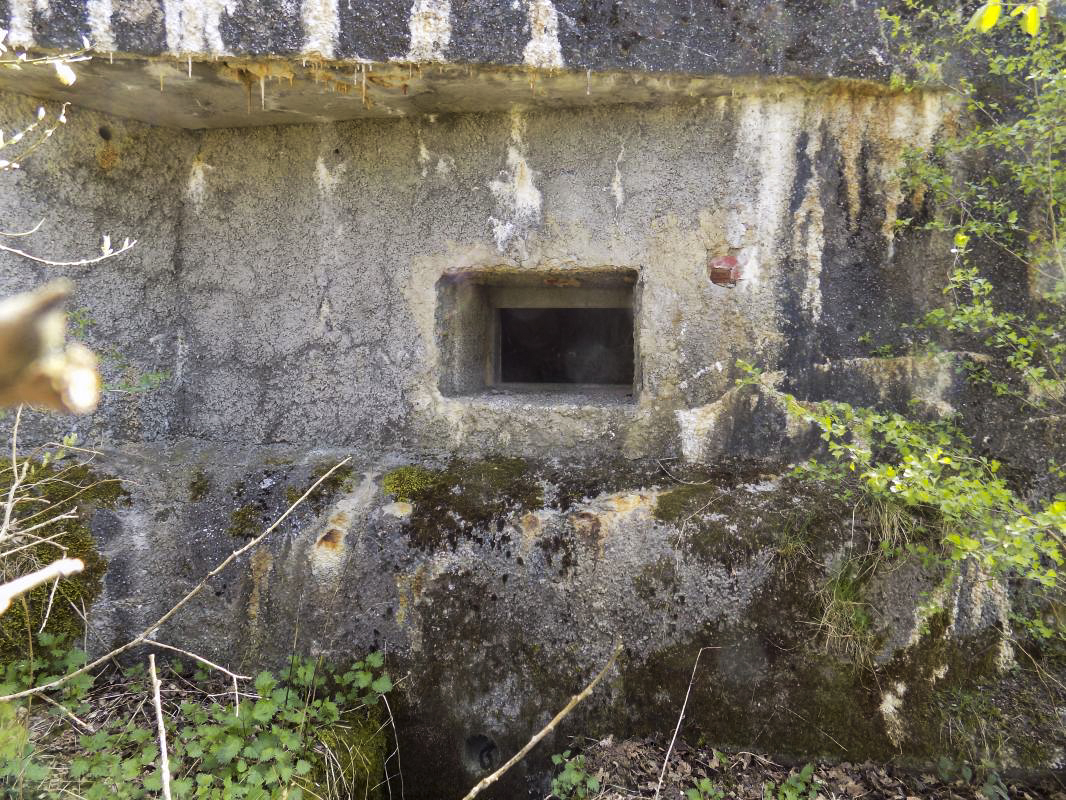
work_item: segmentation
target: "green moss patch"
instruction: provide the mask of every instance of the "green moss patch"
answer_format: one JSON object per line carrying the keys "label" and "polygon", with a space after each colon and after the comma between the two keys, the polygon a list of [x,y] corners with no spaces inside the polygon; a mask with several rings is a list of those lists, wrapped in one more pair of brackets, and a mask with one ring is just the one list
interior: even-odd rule
{"label": "green moss patch", "polygon": [[454,547],[461,538],[480,538],[502,531],[506,517],[541,507],[543,503],[543,492],[539,481],[525,460],[516,458],[490,458],[478,461],[455,460],[442,470],[432,471],[417,467],[403,467],[386,474],[386,490],[401,499],[395,492],[402,492],[405,499],[413,504],[413,510],[405,525],[413,543],[420,548],[435,548],[446,544]]}
{"label": "green moss patch", "polygon": [[[58,520],[40,532],[51,540],[48,544],[41,544],[10,557],[2,564],[5,580],[46,565],[62,557],[80,558],[86,566],[81,573],[59,581],[52,598],[52,584],[39,587],[17,599],[0,619],[0,664],[25,657],[32,642],[35,652],[39,649],[37,634],[47,614],[46,632],[67,641],[77,641],[85,628],[81,615],[101,591],[106,562],[98,551],[90,529],[90,520],[95,509],[110,508],[128,501],[128,495],[118,479],[97,474],[84,464],[67,465],[61,461],[45,465],[35,464],[27,475],[21,490],[40,510],[40,517],[30,517],[36,511],[21,511],[22,528],[75,509],[78,513],[72,518]],[[12,472],[9,466],[0,473],[0,491],[6,497],[11,485]]]}
{"label": "green moss patch", "polygon": [[191,479],[189,485],[189,498],[191,502],[199,502],[207,495],[211,488],[212,484],[212,480],[206,471],[201,467],[196,470]]}
{"label": "green moss patch", "polygon": [[257,504],[247,504],[236,509],[230,516],[230,523],[226,533],[238,538],[252,538],[262,532],[264,519],[262,510]]}
{"label": "green moss patch", "polygon": [[411,501],[415,494],[430,487],[435,479],[435,473],[419,466],[403,466],[387,472],[383,477],[383,490],[398,501]]}
{"label": "green moss patch", "polygon": [[772,547],[786,559],[793,559],[808,543],[831,536],[846,516],[846,504],[826,493],[817,485],[786,478],[770,490],[749,489],[735,481],[727,485],[712,477],[675,486],[659,495],[653,513],[654,519],[678,528],[681,547],[697,558],[729,567],[748,560],[763,548]]}

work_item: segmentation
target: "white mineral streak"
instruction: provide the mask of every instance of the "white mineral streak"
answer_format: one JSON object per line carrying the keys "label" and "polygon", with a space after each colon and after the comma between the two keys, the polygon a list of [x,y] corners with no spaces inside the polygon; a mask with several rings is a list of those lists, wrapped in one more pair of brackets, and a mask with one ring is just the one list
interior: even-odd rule
{"label": "white mineral streak", "polygon": [[421,175],[424,179],[428,173],[428,169],[432,156],[426,145],[422,136],[421,131],[418,132],[418,142],[419,148],[418,161],[421,168]]}
{"label": "white mineral streak", "polygon": [[[824,246],[824,212],[819,191],[820,185],[813,173],[804,188],[804,199],[795,212],[792,226],[793,234],[792,249],[797,262],[807,266],[801,302],[813,322],[819,322],[822,313],[821,280],[822,257]],[[809,163],[814,164],[822,140],[814,125],[807,143],[806,153]]]}
{"label": "white mineral streak", "polygon": [[227,53],[219,28],[222,13],[233,14],[236,7],[236,0],[163,0],[165,33],[168,51],[173,54],[197,54],[218,55]]}
{"label": "white mineral streak", "polygon": [[744,279],[737,288],[752,292],[758,289],[763,278],[761,265],[775,263],[778,259],[777,251],[779,228],[786,215],[795,171],[795,144],[804,115],[804,102],[798,95],[786,95],[767,104],[763,98],[755,96],[743,99],[739,115],[735,163],[739,165],[748,164],[755,158],[757,165],[757,195],[755,203],[756,245],[744,265]]}
{"label": "white mineral streak", "polygon": [[560,68],[564,66],[559,37],[558,13],[550,0],[527,0],[527,17],[532,37],[524,49],[524,63],[528,66],[540,68]]}
{"label": "white mineral streak", "polygon": [[445,52],[450,43],[451,35],[451,0],[414,0],[409,17],[410,41],[409,47],[405,60],[409,62],[442,62],[446,60]]}
{"label": "white mineral streak", "polygon": [[533,181],[533,175],[524,156],[523,130],[524,124],[519,113],[513,111],[511,134],[506,163],[508,169],[501,171],[499,177],[489,182],[489,187],[497,202],[497,214],[489,218],[498,250],[504,251],[509,241],[522,229],[540,221],[542,196]]}
{"label": "white mineral streak", "polygon": [[317,185],[321,194],[328,196],[333,194],[342,181],[347,168],[344,163],[338,164],[332,171],[326,164],[322,156],[319,156],[316,161],[315,177]]}
{"label": "white mineral streak", "polygon": [[34,33],[33,29],[34,13],[38,13],[45,17],[50,16],[51,12],[48,0],[11,0],[10,4],[8,44],[20,48],[28,48],[34,44]]}
{"label": "white mineral streak", "polygon": [[614,175],[611,186],[612,191],[614,198],[616,211],[621,209],[625,199],[624,189],[620,167],[625,155],[625,148],[623,144],[616,159]]}
{"label": "white mineral streak", "polygon": [[195,211],[199,212],[203,206],[206,190],[206,170],[212,169],[209,165],[205,164],[197,157],[193,162],[187,182],[185,195],[187,200],[191,202]]}
{"label": "white mineral streak", "polygon": [[886,733],[891,741],[898,747],[902,743],[905,733],[905,729],[899,712],[903,702],[903,698],[907,690],[906,684],[897,682],[882,695],[882,700],[879,709],[884,720]]}
{"label": "white mineral streak", "polygon": [[333,59],[340,31],[338,0],[304,0],[301,4],[301,19],[304,33],[303,52],[309,55],[317,55],[326,59]]}
{"label": "white mineral streak", "polygon": [[86,7],[90,32],[90,40],[94,49],[101,52],[113,52],[116,47],[111,25],[111,18],[113,11],[112,0],[88,0]]}

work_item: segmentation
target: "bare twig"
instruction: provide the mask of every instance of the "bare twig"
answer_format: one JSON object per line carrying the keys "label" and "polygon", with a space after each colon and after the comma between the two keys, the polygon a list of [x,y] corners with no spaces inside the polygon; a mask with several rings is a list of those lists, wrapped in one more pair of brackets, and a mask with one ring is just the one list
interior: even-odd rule
{"label": "bare twig", "polygon": [[11,515],[15,504],[15,495],[22,477],[19,472],[18,466],[17,447],[18,430],[20,423],[23,406],[19,405],[16,411],[12,432],[12,452],[11,456],[12,462],[12,483],[9,489],[8,496],[5,506],[3,523],[0,527],[0,541],[5,537],[10,526]]}
{"label": "bare twig", "polygon": [[42,218],[39,222],[30,229],[26,231],[10,232],[6,232],[0,231],[0,236],[7,237],[21,237],[31,235],[37,232],[43,224],[45,220]]}
{"label": "bare twig", "polygon": [[223,673],[235,680],[250,680],[250,676],[239,675],[200,656],[191,652],[171,645],[165,644],[151,638],[145,638],[144,643],[148,645],[170,650],[187,656],[213,669]]}
{"label": "bare twig", "polygon": [[46,695],[41,695],[41,699],[59,709],[63,715],[71,720],[77,725],[90,734],[95,733],[94,728],[88,723],[82,720],[61,704]]}
{"label": "bare twig", "polygon": [[684,480],[678,477],[669,471],[663,463],[663,459],[657,459],[656,462],[662,471],[672,480],[680,484],[690,486],[703,486],[714,482],[715,478],[710,478],[704,481],[693,482]]}
{"label": "bare twig", "polygon": [[120,248],[106,252],[97,257],[68,261],[61,261],[46,259],[6,245],[0,244],[0,251],[7,252],[47,266],[60,267],[67,267],[86,266],[96,264],[122,254],[136,246],[136,240],[125,241]]}
{"label": "bare twig", "polygon": [[160,747],[161,773],[161,785],[163,797],[167,800],[171,800],[170,781],[170,772],[165,727],[162,709],[160,693],[161,683],[157,676],[154,652],[149,657],[150,674],[152,685],[154,702]]}
{"label": "bare twig", "polygon": [[84,563],[79,559],[66,558],[57,560],[42,568],[4,584],[0,585],[0,615],[9,608],[11,600],[49,581],[81,572],[84,568]]}
{"label": "bare twig", "polygon": [[394,732],[395,750],[397,761],[397,770],[400,781],[400,794],[401,800],[405,799],[404,790],[404,785],[402,771],[402,766],[400,756],[400,750],[397,730],[394,717],[390,707],[386,695],[381,695],[389,715],[389,719]]}
{"label": "bare twig", "polygon": [[124,652],[143,643],[160,627],[203,590],[211,579],[217,575],[237,558],[260,543],[271,533],[310,495],[334,472],[349,461],[349,457],[339,462],[325,473],[272,524],[262,533],[240,548],[234,551],[205,576],[202,581],[193,588],[157,620],[128,642],[76,670],[46,684],[8,695],[0,696],[0,703],[36,694],[59,687],[78,675],[88,672]]}
{"label": "bare twig", "polygon": [[666,770],[683,721],[694,681],[700,658],[705,650],[718,649],[718,647],[702,647],[697,654],[690,679],[674,733],[667,751],[654,796],[655,800],[659,799]]}
{"label": "bare twig", "polygon": [[41,624],[38,630],[38,635],[42,633],[49,619],[55,596],[59,583],[60,578],[57,576],[53,582],[49,597]]}
{"label": "bare twig", "polygon": [[572,697],[565,707],[543,728],[529,740],[523,748],[492,774],[483,779],[464,796],[463,800],[471,800],[494,783],[513,766],[523,758],[549,733],[580,703],[590,695],[614,663],[623,648],[622,644],[618,643],[604,667],[580,693]]}
{"label": "bare twig", "polygon": [[836,744],[844,753],[848,752],[846,747],[845,747],[836,739],[820,727],[812,723],[806,718],[787,706],[780,706],[795,716],[802,721],[813,727]]}

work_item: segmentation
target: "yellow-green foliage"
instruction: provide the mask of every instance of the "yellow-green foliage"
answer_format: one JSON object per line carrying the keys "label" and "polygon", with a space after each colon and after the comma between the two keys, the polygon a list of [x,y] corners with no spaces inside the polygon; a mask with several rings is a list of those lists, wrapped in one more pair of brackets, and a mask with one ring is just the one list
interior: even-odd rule
{"label": "yellow-green foliage", "polygon": [[392,470],[386,473],[383,478],[383,487],[385,491],[399,501],[411,501],[416,493],[430,486],[434,479],[435,474],[429,470],[418,466],[404,466]]}
{"label": "yellow-green foliage", "polygon": [[[66,465],[61,461],[56,463],[32,465],[19,491],[27,497],[27,504],[35,501],[48,511],[38,519],[31,518],[32,511],[22,511],[22,518],[26,526],[77,508],[75,517],[55,521],[44,530],[46,536],[53,537],[50,542],[21,552],[28,557],[16,564],[13,556],[0,565],[5,573],[11,570],[21,573],[50,563],[62,557],[79,558],[85,563],[85,571],[58,582],[48,617],[46,632],[77,641],[83,631],[82,610],[88,608],[101,589],[106,562],[97,551],[88,523],[95,508],[111,508],[128,497],[119,480],[98,475],[83,464]],[[37,588],[15,601],[9,611],[0,618],[0,664],[27,655],[31,637],[35,650],[37,632],[45,618],[53,585],[49,584]],[[10,466],[0,472],[0,494],[6,498],[11,483],[12,473]]]}

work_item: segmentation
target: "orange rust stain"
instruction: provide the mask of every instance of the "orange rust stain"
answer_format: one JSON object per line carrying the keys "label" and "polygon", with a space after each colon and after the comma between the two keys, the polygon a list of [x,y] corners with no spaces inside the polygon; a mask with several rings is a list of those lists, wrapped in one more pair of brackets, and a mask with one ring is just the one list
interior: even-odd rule
{"label": "orange rust stain", "polygon": [[332,528],[322,535],[316,543],[316,547],[323,547],[332,550],[336,550],[340,548],[343,540],[344,535],[342,531],[336,528]]}
{"label": "orange rust stain", "polygon": [[339,528],[344,528],[349,524],[350,518],[346,512],[341,511],[332,515],[329,519],[328,524],[331,526]]}
{"label": "orange rust stain", "polygon": [[548,276],[543,281],[545,285],[560,287],[581,287],[581,281],[576,278],[568,276]]}
{"label": "orange rust stain", "polygon": [[590,544],[598,544],[602,534],[602,523],[598,515],[591,512],[584,511],[571,515],[570,520],[578,536],[585,540]]}
{"label": "orange rust stain", "polygon": [[97,162],[101,169],[107,171],[112,169],[118,165],[120,161],[118,150],[110,144],[106,144],[97,151]]}
{"label": "orange rust stain", "polygon": [[651,502],[651,498],[648,494],[634,493],[612,496],[609,501],[612,510],[619,513],[627,513],[638,509],[650,507]]}

